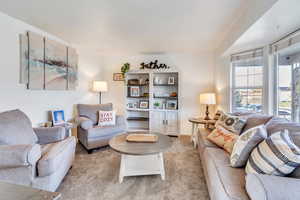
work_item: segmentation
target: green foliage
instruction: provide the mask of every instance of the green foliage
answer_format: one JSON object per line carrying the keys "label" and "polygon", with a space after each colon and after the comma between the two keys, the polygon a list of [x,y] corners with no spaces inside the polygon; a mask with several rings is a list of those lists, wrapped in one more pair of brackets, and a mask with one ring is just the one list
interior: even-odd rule
{"label": "green foliage", "polygon": [[124,75],[126,75],[124,74],[130,70],[130,63],[125,63],[121,68],[121,73]]}

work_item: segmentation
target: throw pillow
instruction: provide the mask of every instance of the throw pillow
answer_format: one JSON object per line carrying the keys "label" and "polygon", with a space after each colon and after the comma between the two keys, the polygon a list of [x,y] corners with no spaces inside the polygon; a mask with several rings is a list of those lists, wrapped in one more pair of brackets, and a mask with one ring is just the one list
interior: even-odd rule
{"label": "throw pillow", "polygon": [[253,149],[262,141],[267,138],[267,132],[263,124],[259,126],[255,127],[248,130],[240,135],[235,144],[230,158],[230,162],[232,167],[241,167],[245,166],[250,155]]}
{"label": "throw pillow", "polygon": [[230,154],[232,151],[232,147],[233,149],[234,144],[238,137],[237,135],[227,130],[221,126],[217,126],[207,137],[207,139],[213,143],[214,143],[220,147],[221,147]]}
{"label": "throw pillow", "polygon": [[224,111],[218,110],[217,111],[215,114],[213,119],[215,120],[219,120],[220,116],[224,113],[222,112]]}
{"label": "throw pillow", "polygon": [[246,116],[247,120],[246,118],[246,124],[242,131],[243,132],[244,132],[252,128],[260,125],[264,125],[268,123],[272,118],[273,116],[261,114],[253,114]]}
{"label": "throw pillow", "polygon": [[293,141],[288,130],[283,130],[272,135],[259,144],[252,152],[248,160],[246,167],[246,173],[251,173],[272,175],[283,176],[290,174],[296,167],[300,166],[300,149]]}
{"label": "throw pillow", "polygon": [[223,113],[219,119],[216,123],[216,127],[217,126],[221,125],[222,126],[226,129],[230,131],[239,135],[241,132],[246,123],[246,120],[244,118],[236,116],[228,115],[230,114]]}
{"label": "throw pillow", "polygon": [[115,111],[104,111],[100,110],[99,113],[99,119],[98,126],[113,126],[115,125],[116,117]]}

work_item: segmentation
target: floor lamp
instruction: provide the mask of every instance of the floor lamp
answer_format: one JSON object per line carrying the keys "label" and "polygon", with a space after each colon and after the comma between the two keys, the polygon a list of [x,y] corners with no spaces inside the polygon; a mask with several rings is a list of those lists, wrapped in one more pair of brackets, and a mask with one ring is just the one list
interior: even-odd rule
{"label": "floor lamp", "polygon": [[99,94],[99,104],[103,103],[102,102],[101,95],[102,92],[107,92],[108,88],[107,86],[107,82],[105,81],[93,81],[93,90],[94,92],[98,92]]}

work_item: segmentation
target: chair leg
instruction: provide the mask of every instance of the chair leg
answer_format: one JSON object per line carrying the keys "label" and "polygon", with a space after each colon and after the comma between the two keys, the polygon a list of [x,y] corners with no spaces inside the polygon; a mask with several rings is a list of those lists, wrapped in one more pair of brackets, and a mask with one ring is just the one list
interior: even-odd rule
{"label": "chair leg", "polygon": [[93,149],[87,149],[88,154],[92,154],[93,153]]}

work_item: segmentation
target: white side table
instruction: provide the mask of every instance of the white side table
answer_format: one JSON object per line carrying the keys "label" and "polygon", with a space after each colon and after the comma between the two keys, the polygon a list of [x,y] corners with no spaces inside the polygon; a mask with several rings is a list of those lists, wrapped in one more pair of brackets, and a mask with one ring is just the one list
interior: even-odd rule
{"label": "white side table", "polygon": [[210,125],[215,125],[216,120],[204,120],[204,118],[190,118],[188,119],[192,124],[192,131],[191,140],[194,146],[194,148],[196,148],[198,144],[197,132],[199,127],[199,124],[206,126],[204,127],[208,129]]}
{"label": "white side table", "polygon": [[55,126],[58,127],[64,127],[66,132],[66,136],[68,137],[72,136],[72,128],[76,128],[78,126],[74,123],[71,123],[69,122],[64,124],[58,125]]}

